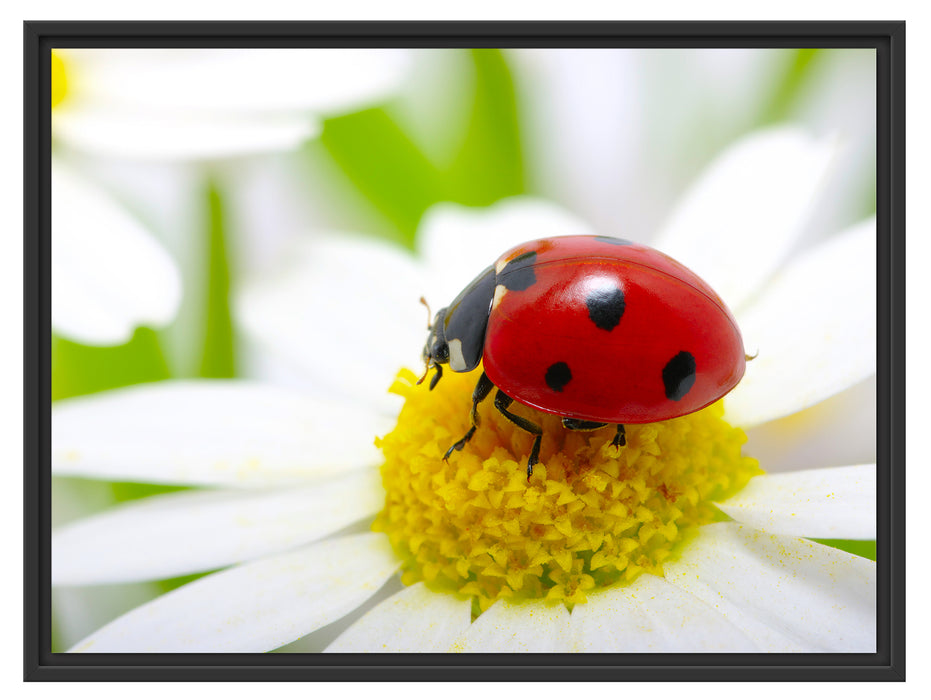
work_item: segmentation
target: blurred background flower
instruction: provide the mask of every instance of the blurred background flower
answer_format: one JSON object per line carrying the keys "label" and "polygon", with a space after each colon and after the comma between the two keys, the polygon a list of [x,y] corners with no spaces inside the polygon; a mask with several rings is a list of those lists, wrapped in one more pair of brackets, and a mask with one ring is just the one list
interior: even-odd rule
{"label": "blurred background flower", "polygon": [[[351,232],[376,245],[410,252],[427,209],[443,201],[481,208],[513,195],[530,194],[556,201],[601,233],[675,247],[674,203],[720,150],[754,129],[789,123],[802,130],[831,157],[796,162],[799,179],[820,179],[823,190],[801,228],[785,241],[768,238],[777,209],[748,220],[744,254],[774,273],[782,259],[803,251],[872,214],[875,209],[875,60],[872,52],[852,50],[441,50],[409,51],[63,51],[53,65],[54,182],[58,193],[68,194],[67,181],[94,193],[97,208],[53,200],[53,400],[142,382],[201,377],[264,379],[321,393],[325,377],[308,381],[293,358],[276,356],[237,328],[230,301],[249,280],[285,275],[281,260],[309,241]],[[749,431],[747,450],[774,471],[875,461],[875,382],[868,376],[852,387],[792,416]],[[184,578],[156,583],[58,589],[54,596],[54,643],[61,650],[131,607],[188,580]],[[178,488],[56,476],[53,487],[53,524],[57,526],[114,504]],[[303,302],[306,318],[343,316],[346,322],[425,324],[416,296],[397,308],[397,319],[371,319],[348,298],[319,289]],[[346,349],[360,354],[360,376],[329,379],[365,381],[381,356],[394,357],[399,348],[379,348],[375,334],[373,347]],[[469,233],[450,231],[445,247],[468,257]],[[380,284],[405,290],[410,280],[358,279],[358,285]],[[718,191],[715,207],[750,206]],[[366,268],[347,259],[343,273],[352,277]],[[416,367],[420,343],[404,351]],[[105,219],[103,200],[120,212]],[[67,289],[92,290],[94,295],[64,294]],[[106,314],[88,314],[98,301]],[[702,219],[713,227],[713,210]],[[516,238],[541,236],[535,229]]]}

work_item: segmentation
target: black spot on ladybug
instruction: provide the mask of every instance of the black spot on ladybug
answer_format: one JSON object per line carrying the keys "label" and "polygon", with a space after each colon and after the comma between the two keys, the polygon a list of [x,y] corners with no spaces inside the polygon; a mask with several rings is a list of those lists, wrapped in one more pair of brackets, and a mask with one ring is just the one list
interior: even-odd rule
{"label": "black spot on ladybug", "polygon": [[518,256],[508,262],[497,277],[497,283],[512,291],[522,291],[536,283],[534,268],[538,254],[534,251],[529,251]]}
{"label": "black spot on ladybug", "polygon": [[695,358],[690,353],[683,351],[677,354],[667,363],[662,372],[662,376],[665,388],[665,394],[668,399],[675,401],[682,399],[690,390],[695,382],[696,374],[696,365]]}
{"label": "black spot on ladybug", "polygon": [[593,238],[597,241],[605,243],[612,245],[624,246],[631,245],[636,245],[631,240],[626,239],[604,236],[596,236]]}
{"label": "black spot on ladybug", "polygon": [[596,326],[606,331],[611,331],[618,325],[625,310],[625,297],[623,291],[616,286],[613,285],[592,290],[587,296],[586,303],[590,317]]}
{"label": "black spot on ladybug", "polygon": [[561,392],[568,383],[573,378],[569,366],[564,362],[560,362],[555,363],[548,368],[545,375],[546,384],[554,391]]}

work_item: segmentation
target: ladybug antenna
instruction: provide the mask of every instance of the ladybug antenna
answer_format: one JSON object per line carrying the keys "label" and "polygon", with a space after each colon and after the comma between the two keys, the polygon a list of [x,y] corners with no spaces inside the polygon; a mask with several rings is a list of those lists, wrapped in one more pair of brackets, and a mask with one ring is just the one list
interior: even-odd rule
{"label": "ladybug antenna", "polygon": [[432,327],[432,316],[431,311],[429,305],[424,296],[421,296],[419,300],[422,304],[426,307],[428,315],[428,321],[427,328],[429,331]]}
{"label": "ladybug antenna", "polygon": [[745,354],[745,361],[751,361],[755,359],[759,354],[759,350],[757,350],[757,352],[753,355],[749,355]]}

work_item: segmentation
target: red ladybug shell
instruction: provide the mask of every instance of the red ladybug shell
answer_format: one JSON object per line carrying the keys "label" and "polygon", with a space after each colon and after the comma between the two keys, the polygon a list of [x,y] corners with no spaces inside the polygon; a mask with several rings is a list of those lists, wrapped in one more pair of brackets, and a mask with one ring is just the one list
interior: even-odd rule
{"label": "red ladybug shell", "polygon": [[702,409],[725,395],[741,380],[745,369],[745,352],[734,317],[714,291],[689,269],[658,251],[620,239],[592,236],[569,236],[537,240],[515,247],[496,261],[496,286],[483,347],[484,370],[493,384],[519,402],[548,413],[590,421],[621,424],[653,422],[677,417]]}

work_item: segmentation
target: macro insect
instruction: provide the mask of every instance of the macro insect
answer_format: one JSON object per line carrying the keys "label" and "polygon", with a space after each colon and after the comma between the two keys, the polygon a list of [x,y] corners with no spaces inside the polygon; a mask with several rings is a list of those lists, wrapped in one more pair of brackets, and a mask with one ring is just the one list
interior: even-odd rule
{"label": "macro insect", "polygon": [[418,384],[435,368],[430,390],[440,381],[444,364],[456,372],[469,372],[482,363],[484,369],[473,391],[469,431],[446,452],[444,459],[467,444],[480,424],[478,405],[496,388],[494,405],[509,421],[535,436],[527,462],[528,480],[538,460],[543,432],[539,425],[510,411],[513,401],[562,418],[564,429],[590,431],[614,424],[616,428],[612,444],[619,449],[626,444],[624,425],[662,421],[698,411],[726,395],[742,379],[747,358],[735,318],[712,288],[688,268],[657,250],[624,239],[601,236],[565,236],[535,240],[513,247],[477,276],[449,305],[435,314],[423,352],[426,369]]}

